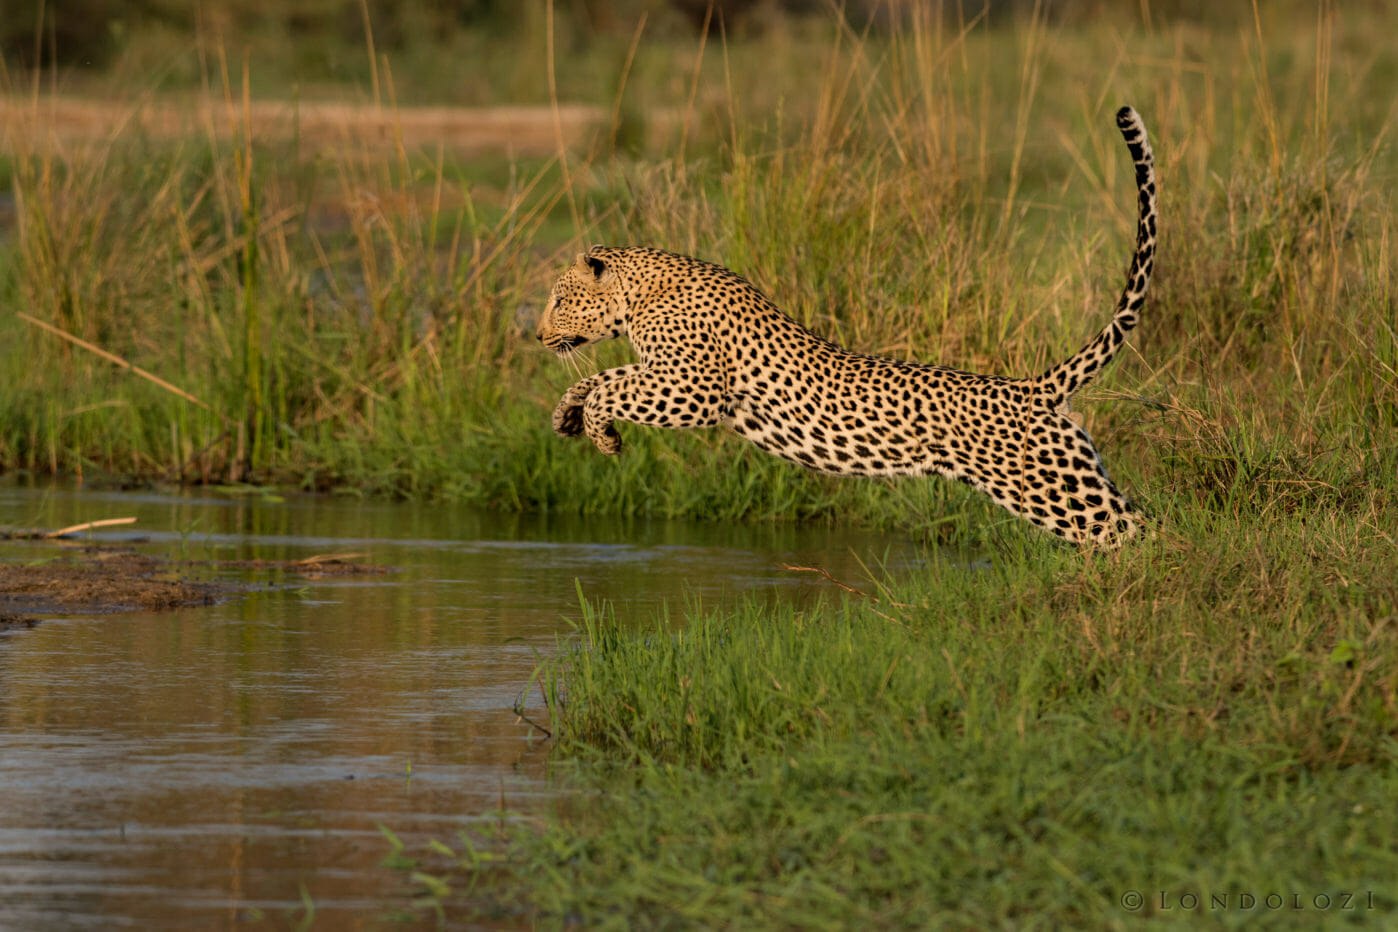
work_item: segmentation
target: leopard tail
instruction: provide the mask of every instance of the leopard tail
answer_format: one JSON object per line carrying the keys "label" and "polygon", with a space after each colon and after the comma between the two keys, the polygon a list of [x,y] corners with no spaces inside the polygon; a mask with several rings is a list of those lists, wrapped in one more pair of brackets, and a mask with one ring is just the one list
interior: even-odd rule
{"label": "leopard tail", "polygon": [[1157,231],[1157,200],[1153,156],[1144,125],[1136,111],[1128,106],[1117,111],[1116,120],[1134,163],[1139,208],[1136,244],[1124,287],[1111,320],[1088,344],[1067,360],[1054,366],[1035,380],[1041,399],[1055,410],[1064,406],[1073,393],[1091,381],[1112,359],[1138,321],[1138,315],[1143,306],[1152,271]]}

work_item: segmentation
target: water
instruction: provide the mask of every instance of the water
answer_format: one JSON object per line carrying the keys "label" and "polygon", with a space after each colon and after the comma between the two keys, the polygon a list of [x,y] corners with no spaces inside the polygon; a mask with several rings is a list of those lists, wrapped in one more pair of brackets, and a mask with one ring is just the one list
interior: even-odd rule
{"label": "water", "polygon": [[[247,595],[218,604],[160,613],[70,616],[0,636],[0,929],[193,928],[295,923],[308,896],[323,928],[379,927],[407,903],[408,881],[382,863],[389,850],[378,826],[387,825],[413,847],[511,811],[547,806],[554,797],[545,772],[549,743],[512,711],[540,657],[554,651],[578,613],[577,591],[616,603],[619,619],[647,621],[667,604],[721,605],[742,598],[809,600],[834,588],[816,575],[783,570],[782,563],[818,566],[855,583],[866,576],[860,561],[904,571],[920,558],[907,541],[838,531],[502,516],[446,507],[307,497],[279,501],[200,494],[31,489],[0,485],[0,527],[59,527],[104,517],[138,516],[133,528],[91,535],[94,540],[181,559],[292,559],[347,551],[395,569],[390,575],[306,580],[275,571],[239,572]],[[0,560],[44,560],[62,551],[54,542],[0,542]]]}

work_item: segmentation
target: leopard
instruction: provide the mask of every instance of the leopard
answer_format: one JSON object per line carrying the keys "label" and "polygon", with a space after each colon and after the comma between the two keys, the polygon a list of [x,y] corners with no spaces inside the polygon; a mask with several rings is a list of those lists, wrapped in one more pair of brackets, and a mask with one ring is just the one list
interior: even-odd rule
{"label": "leopard", "polygon": [[788,315],[746,278],[718,264],[648,246],[592,246],[560,275],[538,320],[536,337],[545,348],[563,358],[604,340],[627,338],[639,361],[584,376],[563,393],[553,412],[552,429],[564,438],[585,435],[602,454],[618,455],[623,445],[616,421],[674,429],[724,425],[765,451],[821,473],[849,476],[938,475],[970,485],[1002,507],[1061,539],[1084,548],[1116,548],[1144,531],[1147,519],[1113,482],[1069,401],[1112,361],[1137,325],[1151,280],[1157,237],[1157,196],[1153,154],[1143,120],[1127,105],[1114,116],[1134,166],[1137,201],[1135,248],[1111,320],[1072,356],[1032,378],[990,375],[853,351],[818,335]]}

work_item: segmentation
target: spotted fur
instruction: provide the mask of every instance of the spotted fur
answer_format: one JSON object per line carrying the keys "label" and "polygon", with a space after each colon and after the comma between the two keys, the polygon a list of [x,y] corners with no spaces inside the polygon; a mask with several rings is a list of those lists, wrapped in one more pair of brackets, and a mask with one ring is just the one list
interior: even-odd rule
{"label": "spotted fur", "polygon": [[1113,547],[1139,531],[1141,516],[1111,482],[1088,435],[1068,414],[1069,399],[1109,363],[1139,319],[1151,273],[1156,239],[1156,192],[1152,156],[1144,125],[1128,106],[1115,116],[1135,165],[1139,212],[1135,252],[1112,320],[1080,351],[1036,378],[1008,378],[851,352],[820,337],[788,317],[747,280],[719,265],[646,247],[593,247],[560,277],[538,326],[538,339],[560,356],[597,341],[627,336],[641,361],[583,378],[564,393],[553,414],[554,431],[565,436],[584,434],[606,455],[621,449],[616,419],[672,429],[724,424],[767,451],[821,472],[849,475],[942,474],[981,489],[1002,506],[1069,542]]}

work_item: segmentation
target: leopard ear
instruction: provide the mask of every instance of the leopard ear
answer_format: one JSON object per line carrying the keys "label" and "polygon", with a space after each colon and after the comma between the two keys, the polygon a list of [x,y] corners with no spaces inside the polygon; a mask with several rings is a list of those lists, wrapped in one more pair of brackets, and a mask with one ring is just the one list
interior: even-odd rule
{"label": "leopard ear", "polygon": [[588,267],[592,270],[595,280],[600,280],[607,269],[606,265],[602,260],[588,254],[584,259]]}

